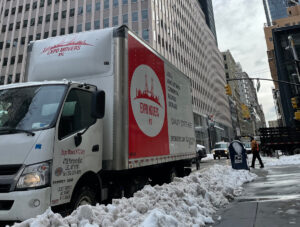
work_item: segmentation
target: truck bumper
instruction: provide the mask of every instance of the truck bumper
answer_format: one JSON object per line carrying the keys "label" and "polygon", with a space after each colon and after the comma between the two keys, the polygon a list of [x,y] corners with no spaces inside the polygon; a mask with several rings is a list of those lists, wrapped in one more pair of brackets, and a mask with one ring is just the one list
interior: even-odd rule
{"label": "truck bumper", "polygon": [[18,191],[6,193],[0,193],[0,221],[22,221],[31,218],[35,217],[40,214],[44,213],[46,209],[50,206],[50,191],[51,193],[50,187],[46,188],[34,190],[24,191]]}

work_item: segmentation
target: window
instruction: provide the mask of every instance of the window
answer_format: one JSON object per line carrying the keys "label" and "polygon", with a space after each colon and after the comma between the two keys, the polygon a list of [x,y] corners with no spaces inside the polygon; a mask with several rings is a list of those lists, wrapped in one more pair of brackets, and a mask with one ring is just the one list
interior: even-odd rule
{"label": "window", "polygon": [[18,8],[18,13],[21,13],[23,9],[23,5],[20,5]]}
{"label": "window", "polygon": [[118,6],[118,0],[113,0],[113,6],[116,7]]}
{"label": "window", "polygon": [[124,5],[128,4],[128,0],[122,0],[122,4]]}
{"label": "window", "polygon": [[33,35],[30,35],[28,39],[28,42],[31,42],[33,39]]}
{"label": "window", "polygon": [[47,0],[47,4],[48,6],[52,4],[52,0]]}
{"label": "window", "polygon": [[42,24],[43,20],[43,16],[39,16],[38,20],[38,24]]}
{"label": "window", "polygon": [[128,14],[124,14],[123,17],[123,24],[128,24]]}
{"label": "window", "polygon": [[72,26],[71,25],[68,29],[68,33],[71,34],[74,32],[74,27]]}
{"label": "window", "polygon": [[82,24],[78,24],[77,27],[77,32],[81,32],[82,30]]}
{"label": "window", "polygon": [[29,3],[25,5],[25,9],[27,12],[30,8],[30,4]]}
{"label": "window", "polygon": [[57,34],[57,30],[53,30],[52,33],[52,37],[55,37]]}
{"label": "window", "polygon": [[11,14],[14,15],[16,11],[16,7],[14,7],[13,9],[12,7]]}
{"label": "window", "polygon": [[3,42],[0,42],[0,50],[3,49]]}
{"label": "window", "polygon": [[109,0],[104,0],[104,9],[108,9],[109,7]]}
{"label": "window", "polygon": [[149,29],[144,29],[142,32],[142,38],[145,40],[149,40]]}
{"label": "window", "polygon": [[136,0],[131,0],[132,3],[136,3],[138,1]]}
{"label": "window", "polygon": [[148,18],[148,10],[146,9],[147,10],[142,10],[142,20],[147,20]]}
{"label": "window", "polygon": [[33,9],[36,9],[37,7],[37,2],[34,2],[32,6]]}
{"label": "window", "polygon": [[91,22],[87,22],[85,25],[85,30],[87,31],[91,30]]}
{"label": "window", "polygon": [[49,32],[45,32],[44,35],[44,39],[48,38],[49,36]]}
{"label": "window", "polygon": [[60,33],[60,35],[64,35],[65,33],[65,28],[61,28]]}
{"label": "window", "polygon": [[117,26],[118,24],[118,16],[114,16],[113,19],[113,26]]}
{"label": "window", "polygon": [[46,16],[46,22],[50,22],[51,16],[52,15],[48,14]]}
{"label": "window", "polygon": [[53,17],[55,21],[58,20],[58,12],[54,13]]}
{"label": "window", "polygon": [[12,31],[13,29],[14,24],[12,22],[9,26],[9,31]]}
{"label": "window", "polygon": [[21,45],[24,45],[25,43],[25,39],[27,38],[23,37],[21,39]]}
{"label": "window", "polygon": [[64,105],[60,119],[58,133],[58,138],[61,139],[77,132],[94,124],[95,123],[95,119],[91,117],[91,108],[92,92],[85,91],[78,89],[72,89],[68,95]]}
{"label": "window", "polygon": [[5,12],[5,16],[8,16],[9,14],[9,9],[6,9]]}
{"label": "window", "polygon": [[24,20],[23,23],[23,28],[26,28],[28,24],[28,20]]}
{"label": "window", "polygon": [[73,8],[71,9],[70,10],[70,17],[73,17],[75,13],[75,9]]}
{"label": "window", "polygon": [[4,58],[3,61],[3,66],[7,66],[7,64],[8,58]]}
{"label": "window", "polygon": [[10,58],[10,63],[11,65],[15,64],[16,58],[17,57],[13,56]]}
{"label": "window", "polygon": [[40,8],[44,7],[45,0],[41,0],[40,3]]}
{"label": "window", "polygon": [[105,28],[109,27],[109,18],[105,18],[103,21],[103,27]]}
{"label": "window", "polygon": [[101,6],[101,4],[102,3],[98,2],[96,4],[96,11],[99,11]]}
{"label": "window", "polygon": [[62,12],[62,18],[65,19],[66,17],[67,11],[65,10],[63,11]]}
{"label": "window", "polygon": [[8,75],[7,80],[7,84],[11,84],[12,82],[12,75]]}
{"label": "window", "polygon": [[2,76],[0,78],[0,85],[3,85],[4,83],[5,78],[6,77]]}
{"label": "window", "polygon": [[18,63],[22,63],[23,59],[23,55],[19,55],[18,58]]}
{"label": "window", "polygon": [[20,73],[17,73],[15,77],[15,82],[20,82]]}
{"label": "window", "polygon": [[83,12],[83,7],[81,5],[78,9],[78,15],[81,15]]}
{"label": "window", "polygon": [[16,29],[20,29],[20,26],[21,22],[20,21],[16,23]]}
{"label": "window", "polygon": [[2,30],[2,33],[5,33],[6,29],[6,25],[3,25],[2,28],[1,32]]}
{"label": "window", "polygon": [[92,9],[92,5],[91,4],[87,4],[86,7],[86,12],[91,12]]}
{"label": "window", "polygon": [[35,25],[35,18],[32,18],[30,22],[30,25],[33,26]]}
{"label": "window", "polygon": [[132,22],[134,22],[138,21],[138,12],[136,11],[132,13]]}
{"label": "window", "polygon": [[228,65],[226,63],[225,65],[225,69],[228,69]]}
{"label": "window", "polygon": [[100,20],[98,20],[94,22],[94,29],[100,29]]}

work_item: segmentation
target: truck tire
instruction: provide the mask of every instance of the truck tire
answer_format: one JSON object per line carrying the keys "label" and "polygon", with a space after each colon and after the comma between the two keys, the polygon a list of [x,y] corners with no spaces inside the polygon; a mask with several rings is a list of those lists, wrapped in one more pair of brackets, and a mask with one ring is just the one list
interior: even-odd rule
{"label": "truck tire", "polygon": [[175,179],[173,178],[178,177],[178,175],[175,167],[174,167],[170,169],[166,177],[166,183],[170,183]]}
{"label": "truck tire", "polygon": [[84,205],[95,205],[96,203],[96,192],[91,187],[87,186],[82,186],[84,187],[79,188],[75,193],[73,197],[71,202],[71,206],[73,210],[77,209],[79,206]]}
{"label": "truck tire", "polygon": [[293,150],[293,154],[300,154],[300,147],[294,147]]}

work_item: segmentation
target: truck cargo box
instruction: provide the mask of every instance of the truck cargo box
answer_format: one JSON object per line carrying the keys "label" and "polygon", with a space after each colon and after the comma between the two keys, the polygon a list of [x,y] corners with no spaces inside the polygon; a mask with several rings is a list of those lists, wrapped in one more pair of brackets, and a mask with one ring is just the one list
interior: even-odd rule
{"label": "truck cargo box", "polygon": [[59,80],[63,79],[87,83],[96,85],[99,90],[104,90],[106,95],[106,111],[104,119],[103,146],[103,169],[110,170],[121,170],[192,158],[196,157],[195,138],[190,81],[186,76],[139,38],[125,26],[111,28],[61,36],[33,42],[30,48],[26,73],[28,81]]}

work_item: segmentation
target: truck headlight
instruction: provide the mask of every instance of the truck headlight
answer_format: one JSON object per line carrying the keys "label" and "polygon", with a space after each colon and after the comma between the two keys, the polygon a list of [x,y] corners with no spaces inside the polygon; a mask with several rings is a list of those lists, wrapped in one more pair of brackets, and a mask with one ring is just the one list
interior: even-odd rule
{"label": "truck headlight", "polygon": [[18,181],[16,188],[19,189],[31,188],[44,186],[48,184],[49,184],[50,178],[50,164],[46,162],[44,163],[43,163],[27,166],[24,170]]}

